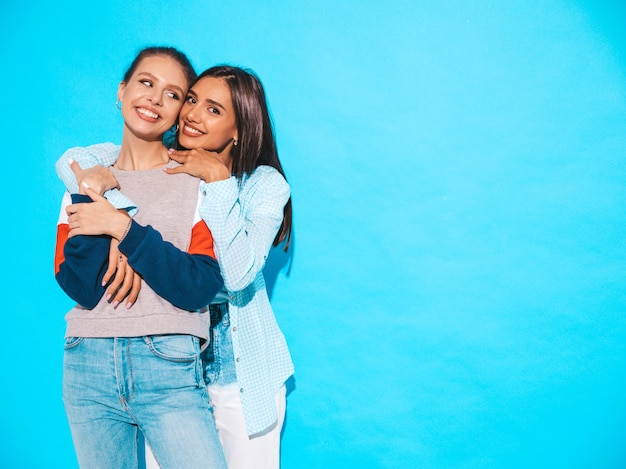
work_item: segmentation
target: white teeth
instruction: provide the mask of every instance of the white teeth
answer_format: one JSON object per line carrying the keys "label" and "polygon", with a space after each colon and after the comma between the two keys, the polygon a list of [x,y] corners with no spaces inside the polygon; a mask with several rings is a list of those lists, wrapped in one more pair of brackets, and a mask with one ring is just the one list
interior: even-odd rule
{"label": "white teeth", "polygon": [[201,134],[203,133],[198,130],[188,126],[189,125],[185,125],[184,128],[185,132],[192,133],[198,135],[203,135]]}
{"label": "white teeth", "polygon": [[146,116],[151,118],[156,119],[159,117],[158,114],[155,113],[143,108],[138,108],[137,111],[142,114]]}

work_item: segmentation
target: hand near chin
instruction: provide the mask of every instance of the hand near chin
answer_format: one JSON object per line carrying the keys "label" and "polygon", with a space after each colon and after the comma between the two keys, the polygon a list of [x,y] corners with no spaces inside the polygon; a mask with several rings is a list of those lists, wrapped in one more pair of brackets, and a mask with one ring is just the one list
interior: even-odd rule
{"label": "hand near chin", "polygon": [[170,150],[170,158],[182,165],[175,168],[166,168],[164,171],[171,174],[185,173],[202,179],[208,183],[216,181],[228,179],[231,175],[228,167],[217,152],[213,152],[202,149],[195,149],[191,150]]}

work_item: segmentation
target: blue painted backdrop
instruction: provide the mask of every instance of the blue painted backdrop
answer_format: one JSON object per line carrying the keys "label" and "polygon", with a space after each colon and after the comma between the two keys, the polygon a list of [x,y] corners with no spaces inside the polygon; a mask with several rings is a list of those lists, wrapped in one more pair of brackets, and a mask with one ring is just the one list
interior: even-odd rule
{"label": "blue painted backdrop", "polygon": [[275,120],[281,155],[292,187],[295,219],[294,249],[288,258],[275,253],[268,268],[276,313],[288,339],[297,369],[283,440],[283,468],[621,468],[626,466],[626,183],[626,7],[622,1],[386,1],[319,0],[310,2],[270,1],[33,1],[3,0],[0,10],[3,155],[4,250],[1,431],[0,466],[14,468],[77,467],[60,397],[64,313],[72,305],[53,281],[53,257],[56,219],[62,190],[52,164],[67,147],[103,141],[120,141],[121,120],[114,104],[117,84],[136,51],[149,44],[174,45],[187,52],[198,70],[223,61],[252,67],[264,79]]}

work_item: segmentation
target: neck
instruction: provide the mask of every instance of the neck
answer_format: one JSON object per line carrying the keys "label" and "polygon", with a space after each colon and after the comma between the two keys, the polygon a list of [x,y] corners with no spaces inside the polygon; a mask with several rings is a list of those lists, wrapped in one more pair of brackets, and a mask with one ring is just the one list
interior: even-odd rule
{"label": "neck", "polygon": [[209,151],[215,151],[217,154],[220,160],[226,167],[231,174],[232,172],[233,161],[232,158],[232,150],[233,144],[230,140],[223,148],[215,150],[206,150]]}
{"label": "neck", "polygon": [[228,170],[229,174],[232,174],[232,169],[233,163],[232,159],[229,154],[225,159],[224,157],[224,163]]}
{"label": "neck", "polygon": [[167,150],[160,140],[148,141],[138,138],[128,132],[125,132],[122,142],[119,156],[114,166],[117,169],[129,171],[136,171],[152,169],[162,166],[168,163],[169,157]]}

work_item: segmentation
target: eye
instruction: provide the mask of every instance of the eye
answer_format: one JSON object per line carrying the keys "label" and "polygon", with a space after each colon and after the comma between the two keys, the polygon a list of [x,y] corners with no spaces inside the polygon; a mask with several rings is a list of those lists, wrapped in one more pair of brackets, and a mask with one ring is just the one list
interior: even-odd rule
{"label": "eye", "polygon": [[206,109],[211,113],[219,115],[220,113],[219,109],[215,107],[211,106]]}
{"label": "eye", "polygon": [[190,104],[194,104],[194,106],[197,102],[196,99],[192,96],[188,95],[185,101]]}
{"label": "eye", "polygon": [[152,82],[150,80],[144,79],[139,81],[141,82],[139,83],[141,83],[146,86],[151,87],[152,87]]}
{"label": "eye", "polygon": [[180,99],[179,95],[175,92],[171,91],[167,91],[169,92],[166,92],[166,96],[167,96],[172,99],[179,101]]}

